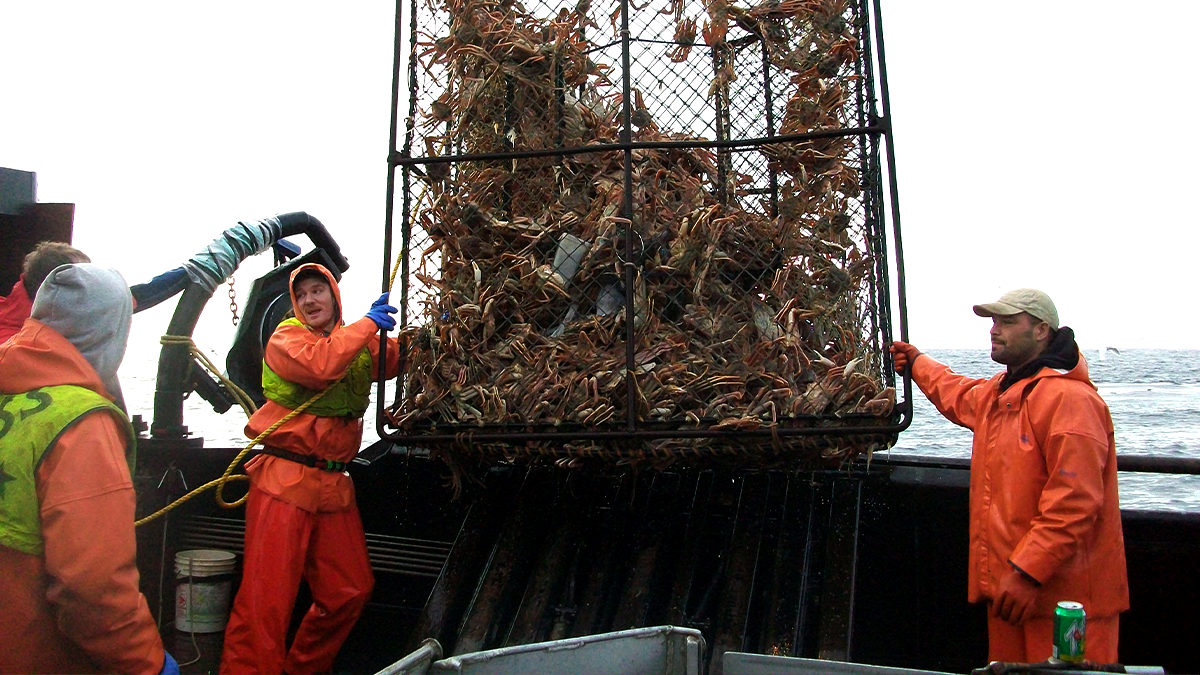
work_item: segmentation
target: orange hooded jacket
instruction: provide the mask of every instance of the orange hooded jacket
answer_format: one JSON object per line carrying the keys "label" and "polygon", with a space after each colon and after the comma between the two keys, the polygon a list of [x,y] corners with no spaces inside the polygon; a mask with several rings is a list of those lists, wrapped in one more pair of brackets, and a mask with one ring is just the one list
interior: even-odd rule
{"label": "orange hooded jacket", "polygon": [[[42,557],[0,547],[0,673],[159,673],[164,661],[163,643],[139,587],[134,522],[136,498],[125,457],[125,433],[111,415],[95,414],[84,417],[62,434],[37,469],[36,478],[45,549]],[[22,393],[42,386],[77,385],[113,399],[92,367],[68,340],[35,319],[26,319],[22,330],[0,348],[0,393]]]}
{"label": "orange hooded jacket", "polygon": [[1129,608],[1125,553],[1118,497],[1114,430],[1109,411],[1090,380],[1083,355],[1070,372],[1046,368],[1000,392],[1001,373],[988,380],[963,377],[924,354],[912,363],[913,379],[937,409],[951,421],[974,431],[971,463],[968,597],[971,602],[995,599],[1001,578],[1015,566],[1041,583],[1033,616],[1050,617],[1058,601],[1081,601],[1090,617],[1113,616]]}
{"label": "orange hooded jacket", "polygon": [[[337,325],[328,337],[321,330],[306,326],[284,325],[277,328],[266,345],[264,359],[273,371],[285,380],[319,391],[338,380],[362,348],[370,350],[373,373],[377,373],[379,344],[376,323],[365,317],[348,325],[342,325],[343,305],[337,282],[325,267],[310,262],[294,270],[289,278],[289,289],[298,273],[312,268],[323,274],[329,282],[336,303]],[[315,513],[347,510],[354,504],[355,496],[352,480],[344,472],[329,472],[271,455],[259,455],[246,464],[246,472],[260,490],[306,511]],[[364,420],[319,416],[302,413],[282,425],[265,440],[263,444],[324,459],[346,462],[353,460],[361,445]],[[269,399],[249,420],[244,433],[254,439],[291,410]],[[399,366],[399,346],[396,338],[389,338],[386,369],[387,377],[396,377]],[[291,290],[291,298],[298,320],[305,322],[304,314],[297,308],[295,293]]]}
{"label": "orange hooded jacket", "polygon": [[23,274],[14,285],[6,297],[0,298],[0,344],[4,343],[20,330],[26,318],[30,316],[32,305],[32,301],[25,288]]}

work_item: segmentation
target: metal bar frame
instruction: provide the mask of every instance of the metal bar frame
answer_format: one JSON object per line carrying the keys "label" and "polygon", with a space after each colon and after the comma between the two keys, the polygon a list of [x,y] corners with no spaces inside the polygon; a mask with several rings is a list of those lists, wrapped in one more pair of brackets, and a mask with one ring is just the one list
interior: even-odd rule
{"label": "metal bar frame", "polygon": [[[870,122],[856,127],[776,136],[771,123],[766,137],[735,139],[725,137],[721,106],[729,106],[720,94],[715,97],[717,140],[707,141],[632,141],[632,91],[630,73],[630,2],[621,0],[620,41],[622,70],[622,127],[619,143],[492,153],[460,153],[436,156],[412,156],[412,148],[417,90],[415,65],[418,0],[409,0],[410,12],[408,68],[410,98],[404,147],[397,148],[397,132],[403,0],[397,0],[397,7],[383,264],[387,286],[394,224],[395,170],[401,167],[404,187],[402,223],[404,277],[400,286],[405,306],[400,325],[407,325],[409,235],[411,231],[410,171],[419,165],[564,156],[620,151],[624,153],[625,280],[626,376],[627,411],[622,430],[594,428],[562,429],[571,425],[533,424],[489,425],[450,425],[452,432],[412,433],[388,427],[385,409],[382,363],[378,388],[376,428],[380,437],[399,444],[478,443],[521,443],[533,441],[640,441],[670,438],[725,438],[730,440],[819,436],[848,436],[899,433],[911,424],[913,412],[911,375],[903,376],[903,399],[897,402],[892,424],[826,426],[835,418],[814,416],[754,431],[727,432],[703,428],[649,428],[638,422],[635,361],[634,291],[637,271],[634,264],[632,154],[637,149],[718,149],[718,174],[725,175],[724,157],[734,149],[839,137],[861,137],[860,151],[872,150],[863,156],[864,170],[885,168],[877,159],[879,142],[884,141],[891,219],[900,339],[907,340],[908,330],[898,193],[880,5],[880,0],[854,0],[855,10],[861,15],[864,50],[854,67],[865,70],[869,87],[875,85],[882,100],[882,116],[874,115],[875,91],[870,89]],[[880,349],[889,379],[891,360],[886,343],[892,336],[890,288],[882,216],[878,217],[880,229],[867,239],[876,244],[877,284],[872,284],[873,341],[883,334],[885,345],[873,344]],[[871,228],[873,206],[882,210],[883,196],[877,180],[873,187],[878,193],[864,196],[864,217]],[[766,87],[768,119],[773,119],[770,61],[763,45],[763,81]],[[769,192],[772,212],[777,211],[777,175],[771,171]],[[641,451],[614,449],[610,454],[615,457],[644,455]],[[691,451],[697,456],[724,454],[721,450],[701,448]],[[716,68],[723,45],[710,45]],[[397,388],[398,398],[405,384],[402,365]],[[572,454],[566,451],[530,450],[537,454]],[[718,196],[722,201],[726,186],[719,179]],[[380,347],[386,353],[386,340],[381,336]],[[877,67],[878,81],[868,77]]]}

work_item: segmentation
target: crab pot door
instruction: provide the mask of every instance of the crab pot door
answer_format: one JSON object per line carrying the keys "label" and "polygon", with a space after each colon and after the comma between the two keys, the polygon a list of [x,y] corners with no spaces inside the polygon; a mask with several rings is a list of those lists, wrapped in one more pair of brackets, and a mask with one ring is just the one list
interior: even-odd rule
{"label": "crab pot door", "polygon": [[898,405],[885,347],[891,338],[890,270],[903,271],[886,238],[881,153],[888,127],[877,123],[873,14],[858,0],[787,1],[750,5],[684,0],[558,3],[539,0],[417,0],[404,6],[398,71],[396,145],[392,150],[386,254],[395,257],[393,295],[402,305],[403,366],[393,399],[381,403],[381,428],[394,441],[466,455],[581,455],[612,458],[751,457],[786,463],[838,461],[894,442],[906,402]]}

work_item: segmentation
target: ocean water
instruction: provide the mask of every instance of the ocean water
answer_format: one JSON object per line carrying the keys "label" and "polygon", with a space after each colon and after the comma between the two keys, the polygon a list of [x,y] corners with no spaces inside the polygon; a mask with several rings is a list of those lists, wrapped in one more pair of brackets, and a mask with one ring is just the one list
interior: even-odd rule
{"label": "ocean water", "polygon": [[[1179,457],[1200,457],[1200,351],[1160,350],[1125,350],[1103,354],[1095,350],[1085,350],[1092,378],[1112,412],[1119,454]],[[971,432],[948,422],[914,387],[914,419],[889,454],[895,456],[970,457]],[[1118,478],[1122,506],[1142,510],[1200,512],[1200,476],[1179,476],[1122,472]],[[242,431],[246,418],[237,406],[220,416],[201,398],[194,396],[185,402],[184,422],[194,434],[203,437],[208,447],[243,447],[248,441]],[[131,353],[120,371],[130,414],[141,414],[148,422],[152,416],[156,353]],[[928,354],[965,375],[984,378],[997,373],[1001,366],[991,361],[986,350],[928,350]],[[364,446],[379,439],[369,419],[364,434]],[[224,360],[211,355],[219,363]]]}
{"label": "ocean water", "polygon": [[[1200,351],[1133,349],[1116,351],[1084,350],[1092,380],[1109,406],[1114,424],[1118,455],[1182,457],[1200,458]],[[971,431],[948,422],[914,386],[914,416],[910,428],[902,434],[891,455],[902,455],[970,458]],[[1118,484],[1123,507],[1143,510],[1200,512],[1200,477],[1120,472]],[[990,360],[987,350],[927,350],[929,355],[964,375],[983,378],[992,376],[1003,367]]]}

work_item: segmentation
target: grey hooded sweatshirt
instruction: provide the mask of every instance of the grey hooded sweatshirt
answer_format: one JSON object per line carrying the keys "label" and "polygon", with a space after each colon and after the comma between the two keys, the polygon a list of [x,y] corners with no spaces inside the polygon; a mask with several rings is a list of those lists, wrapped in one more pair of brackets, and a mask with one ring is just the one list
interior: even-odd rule
{"label": "grey hooded sweatshirt", "polygon": [[91,263],[61,265],[48,275],[37,292],[33,303],[31,317],[56,331],[72,344],[96,371],[106,390],[116,399],[116,403],[124,410],[125,406],[117,374],[127,348],[133,308],[131,292],[121,274],[114,269]]}

